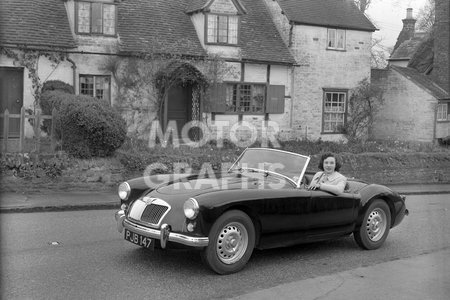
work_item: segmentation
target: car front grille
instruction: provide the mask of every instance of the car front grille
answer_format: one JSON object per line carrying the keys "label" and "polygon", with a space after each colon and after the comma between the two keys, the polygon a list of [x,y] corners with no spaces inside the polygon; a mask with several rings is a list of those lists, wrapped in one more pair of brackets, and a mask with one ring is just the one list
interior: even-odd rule
{"label": "car front grille", "polygon": [[164,217],[171,209],[170,205],[166,202],[160,199],[156,198],[145,197],[137,200],[131,205],[128,215],[129,218],[143,225],[159,226],[161,222]]}
{"label": "car front grille", "polygon": [[146,206],[146,207],[141,217],[141,221],[146,222],[153,224],[158,224],[164,214],[168,209],[168,207],[166,206],[154,204],[153,203],[151,204]]}

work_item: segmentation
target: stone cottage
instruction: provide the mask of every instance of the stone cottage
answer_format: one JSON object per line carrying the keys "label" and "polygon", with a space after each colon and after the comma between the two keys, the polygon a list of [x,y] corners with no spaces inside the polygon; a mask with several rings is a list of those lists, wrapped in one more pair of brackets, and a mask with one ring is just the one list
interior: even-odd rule
{"label": "stone cottage", "polygon": [[431,35],[420,32],[416,32],[412,9],[407,10],[406,18],[402,20],[404,25],[390,58],[388,67],[383,70],[372,70],[372,82],[381,86],[384,92],[384,104],[375,121],[373,132],[375,139],[391,139],[405,141],[430,142],[443,141],[450,135],[450,125],[449,108],[450,98],[449,93],[450,89],[449,34],[449,0],[436,0],[436,13],[435,26]]}
{"label": "stone cottage", "polygon": [[[213,136],[228,138],[235,129],[240,130],[239,138],[254,139],[269,131],[278,138],[341,140],[345,137],[338,130],[347,120],[347,99],[360,80],[370,77],[370,54],[371,34],[376,29],[350,0],[276,0],[168,0],[164,1],[126,0],[43,0],[30,3],[25,0],[0,0],[0,59],[1,109],[16,113],[22,106],[31,111],[37,110],[40,88],[46,80],[60,80],[73,85],[76,94],[84,94],[107,100],[121,111],[128,124],[128,133],[148,139],[155,119],[163,130],[171,129],[179,135],[183,135],[183,128],[190,124]],[[143,72],[149,57],[160,59],[168,54],[172,58],[157,67],[148,79]],[[119,79],[126,69],[134,64],[142,76]],[[208,71],[216,65],[210,62],[217,62],[223,72],[214,80],[210,79]],[[19,125],[10,123],[10,136],[19,135]],[[164,84],[167,77],[183,84]],[[24,134],[31,135],[32,129],[27,127]],[[161,97],[155,103],[155,94]],[[155,81],[162,86],[155,87]]]}

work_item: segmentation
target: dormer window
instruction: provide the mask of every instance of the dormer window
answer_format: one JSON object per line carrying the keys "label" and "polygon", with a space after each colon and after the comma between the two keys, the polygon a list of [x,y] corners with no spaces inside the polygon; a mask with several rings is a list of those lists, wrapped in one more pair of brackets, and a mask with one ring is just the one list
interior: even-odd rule
{"label": "dormer window", "polygon": [[327,49],[345,50],[345,30],[339,29],[335,29],[329,28],[328,30]]}
{"label": "dormer window", "polygon": [[77,1],[76,4],[75,18],[76,22],[76,30],[77,34],[95,34],[109,36],[116,36],[116,5],[111,3],[101,2],[97,2]]}
{"label": "dormer window", "polygon": [[239,21],[239,16],[235,15],[213,14],[206,14],[206,43],[211,44],[226,44],[237,45],[238,41]]}

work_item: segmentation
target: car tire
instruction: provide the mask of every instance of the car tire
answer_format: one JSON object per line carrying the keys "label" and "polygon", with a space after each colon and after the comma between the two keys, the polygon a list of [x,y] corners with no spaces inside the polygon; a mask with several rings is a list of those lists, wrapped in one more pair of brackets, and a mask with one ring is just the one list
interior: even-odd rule
{"label": "car tire", "polygon": [[354,232],[354,238],[356,242],[360,247],[364,249],[371,250],[379,248],[384,242],[388,236],[391,225],[391,215],[389,207],[386,202],[380,199],[375,199],[369,206],[365,213],[363,220],[359,229]]}
{"label": "car tire", "polygon": [[244,268],[251,256],[255,245],[255,230],[254,225],[250,217],[242,211],[236,210],[232,210],[226,212],[217,219],[210,230],[209,237],[209,245],[202,251],[202,260],[215,272],[223,275],[237,272]]}

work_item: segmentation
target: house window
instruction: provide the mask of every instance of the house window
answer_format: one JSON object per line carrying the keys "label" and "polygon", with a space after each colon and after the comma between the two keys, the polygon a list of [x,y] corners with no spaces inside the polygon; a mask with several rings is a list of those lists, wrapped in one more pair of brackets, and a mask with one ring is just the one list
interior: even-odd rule
{"label": "house window", "polygon": [[339,29],[333,29],[329,28],[328,31],[327,48],[329,49],[333,49],[344,50],[345,48],[345,30]]}
{"label": "house window", "polygon": [[264,113],[264,105],[266,97],[266,85],[260,84],[254,84],[241,83],[237,84],[228,84],[226,88],[226,112],[239,113]]}
{"label": "house window", "polygon": [[338,92],[326,91],[324,97],[323,122],[323,133],[341,133],[342,128],[345,124],[346,108],[346,100],[347,94],[344,92]]}
{"label": "house window", "polygon": [[206,38],[207,43],[220,44],[234,44],[234,45],[238,43],[238,27],[239,17],[237,16],[225,15],[207,14],[206,30],[207,40]]}
{"label": "house window", "polygon": [[113,4],[98,2],[90,2],[78,1],[77,3],[76,18],[76,27],[77,33],[82,34],[95,34],[113,36],[116,34],[116,6]]}
{"label": "house window", "polygon": [[437,109],[437,121],[447,121],[448,119],[448,103],[441,103],[443,104],[438,104]]}
{"label": "house window", "polygon": [[102,76],[84,75],[80,75],[80,94],[87,95],[100,99],[104,99],[105,100],[110,101],[110,76]]}

